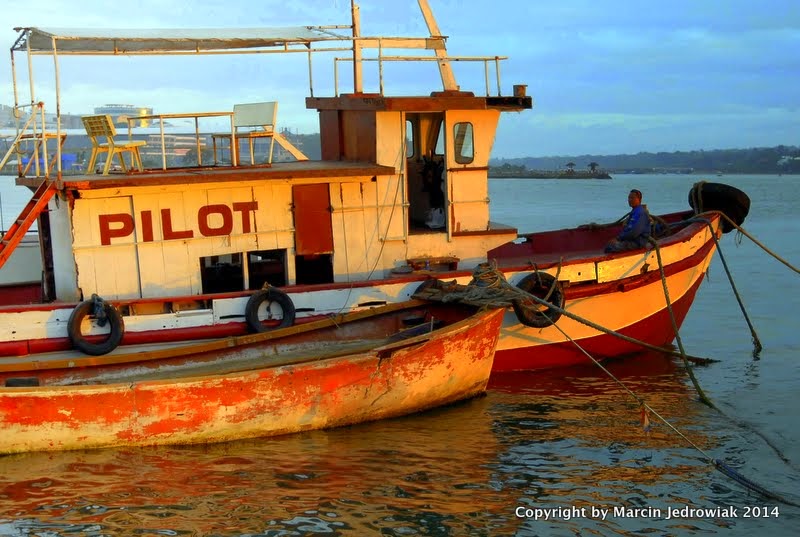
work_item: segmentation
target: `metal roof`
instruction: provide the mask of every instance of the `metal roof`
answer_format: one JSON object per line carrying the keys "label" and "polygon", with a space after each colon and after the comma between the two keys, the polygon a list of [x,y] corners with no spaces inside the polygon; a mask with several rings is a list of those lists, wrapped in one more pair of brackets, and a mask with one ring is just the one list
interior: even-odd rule
{"label": "metal roof", "polygon": [[57,54],[149,54],[191,52],[197,53],[228,50],[282,48],[298,45],[310,46],[314,42],[351,40],[353,36],[333,31],[344,27],[322,27],[302,27],[202,29],[121,29],[30,27],[14,28],[21,33],[11,50],[26,51],[29,43],[31,53],[52,53],[55,38]]}

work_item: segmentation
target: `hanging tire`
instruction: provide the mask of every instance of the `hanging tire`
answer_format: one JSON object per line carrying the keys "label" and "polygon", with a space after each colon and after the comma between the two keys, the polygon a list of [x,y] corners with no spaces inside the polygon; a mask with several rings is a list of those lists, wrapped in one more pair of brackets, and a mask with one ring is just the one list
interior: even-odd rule
{"label": "hanging tire", "polygon": [[[536,301],[529,298],[520,298],[512,301],[513,309],[520,323],[535,328],[543,328],[554,324],[561,316],[560,312],[551,307],[541,309]],[[562,287],[551,274],[535,272],[526,276],[517,284],[518,288],[537,297],[545,299],[555,281],[555,286],[547,301],[560,309],[564,307],[565,299]]]}
{"label": "hanging tire", "polygon": [[[291,326],[294,324],[296,313],[294,305],[290,297],[285,293],[275,288],[271,287],[252,294],[248,301],[245,310],[245,316],[248,327],[251,332],[257,333],[279,328],[283,328]],[[259,318],[259,308],[266,302],[268,313],[268,320],[272,320],[271,317],[272,314],[270,306],[273,302],[279,305],[282,310],[283,315],[279,323],[275,324],[266,325]]]}
{"label": "hanging tire", "polygon": [[[749,213],[750,199],[746,193],[735,187],[721,183],[698,182],[694,184],[689,193],[689,204],[693,209],[702,211],[717,210],[722,212],[738,225],[742,224]],[[723,219],[722,224],[723,233],[727,233],[735,229],[728,221]]]}
{"label": "hanging tire", "polygon": [[95,317],[96,300],[86,300],[77,305],[69,317],[67,330],[69,338],[74,348],[88,355],[104,355],[115,349],[121,342],[124,332],[124,325],[121,314],[115,307],[108,303],[100,300],[106,320],[110,325],[110,331],[107,338],[103,341],[96,343],[88,340],[81,332],[80,326],[85,317]]}

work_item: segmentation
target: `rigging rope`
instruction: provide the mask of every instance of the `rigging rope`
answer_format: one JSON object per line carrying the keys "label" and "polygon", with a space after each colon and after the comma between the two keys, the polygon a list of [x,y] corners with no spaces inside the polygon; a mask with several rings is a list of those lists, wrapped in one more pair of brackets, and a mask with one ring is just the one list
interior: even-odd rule
{"label": "rigging rope", "polygon": [[[465,300],[488,307],[507,307],[512,300],[522,298],[530,298],[541,307],[562,315],[596,330],[647,349],[675,356],[680,356],[680,352],[672,349],[651,344],[605,327],[564,309],[557,305],[516,287],[507,282],[502,272],[497,269],[494,263],[480,263],[473,274],[473,281],[477,281],[475,286],[470,285],[465,293],[463,289],[457,289],[455,285],[450,286],[447,282],[442,282],[442,301],[447,302],[461,300]],[[690,361],[707,364],[718,360],[687,355]],[[485,294],[475,287],[486,289]]]}
{"label": "rigging rope", "polygon": [[694,386],[697,391],[701,401],[709,407],[716,408],[715,406],[705,394],[698,382],[691,367],[689,366],[688,362],[672,307],[672,303],[669,294],[665,272],[659,246],[655,238],[649,237],[649,240],[653,246],[657,257],[662,285],[672,327],[680,352],[685,367]]}
{"label": "rigging rope", "polygon": [[742,475],[723,461],[713,458],[654,409],[624,383],[615,376],[560,327],[554,324],[557,329],[586,356],[639,403],[645,409],[654,415],[688,444],[702,454],[708,463],[720,472],[734,480],[746,488],[756,492],[767,498],[792,506],[800,507],[798,503],[790,500],[777,493],[773,492]]}
{"label": "rigging rope", "polygon": [[[496,264],[483,263],[477,267],[473,275],[473,283],[467,288],[481,287],[483,292],[479,289],[472,289],[466,292],[457,290],[456,286],[442,282],[441,288],[444,294],[442,301],[468,300],[474,303],[481,303],[486,307],[507,307],[511,296],[523,296],[531,299],[541,306],[590,327],[596,330],[651,350],[681,357],[688,372],[702,398],[705,396],[693,376],[693,372],[686,362],[687,360],[697,363],[705,364],[718,361],[706,358],[700,358],[681,352],[653,345],[602,326],[568,311],[535,295],[526,292],[508,283],[503,273],[496,268]],[[705,398],[707,404],[740,428],[745,429],[758,435],[778,456],[783,462],[794,468],[791,462],[774,443],[761,432],[745,423],[729,416]],[[557,329],[563,332],[559,326],[555,325]]]}

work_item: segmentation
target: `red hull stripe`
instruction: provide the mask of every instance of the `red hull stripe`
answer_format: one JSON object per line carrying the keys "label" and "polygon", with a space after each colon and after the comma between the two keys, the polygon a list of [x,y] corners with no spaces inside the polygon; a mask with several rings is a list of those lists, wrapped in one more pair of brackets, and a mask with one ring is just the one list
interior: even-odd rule
{"label": "red hull stripe", "polygon": [[[574,343],[568,341],[525,348],[520,348],[497,351],[492,372],[531,370],[589,364],[591,360],[582,353]],[[663,346],[672,342],[675,337],[667,308],[666,307],[653,315],[626,327],[618,332],[630,337],[638,339],[657,346]],[[608,334],[602,334],[578,340],[578,344],[593,357],[599,360],[643,351],[642,347]],[[688,312],[703,278],[698,278],[697,282],[691,287],[683,297],[675,302],[672,307],[679,328]]]}

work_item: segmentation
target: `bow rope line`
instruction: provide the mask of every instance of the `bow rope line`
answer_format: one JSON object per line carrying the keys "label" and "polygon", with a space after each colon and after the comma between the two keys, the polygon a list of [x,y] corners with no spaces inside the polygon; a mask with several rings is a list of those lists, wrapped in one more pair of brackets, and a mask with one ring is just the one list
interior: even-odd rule
{"label": "bow rope line", "polygon": [[[648,344],[599,325],[572,313],[535,295],[513,286],[506,279],[502,272],[497,269],[494,263],[482,263],[476,269],[473,279],[474,285],[466,286],[472,288],[467,294],[449,291],[444,283],[442,302],[446,302],[466,299],[474,302],[480,299],[479,295],[488,293],[496,295],[483,302],[483,307],[502,307],[508,300],[502,301],[497,291],[529,298],[540,305],[600,331],[663,353],[663,348]],[[765,497],[788,505],[800,507],[799,504],[785,498],[779,494],[771,491],[740,474],[722,460],[713,458],[682,433],[617,378],[559,326],[553,322],[554,327],[559,331],[598,367],[623,388],[645,409],[657,417],[691,446],[698,450],[716,469],[745,487],[758,493]],[[757,431],[754,431],[772,448],[783,461],[793,467],[791,463],[774,444]],[[737,425],[752,431],[752,429],[732,419],[708,401],[706,404]],[[657,255],[662,273],[662,283],[666,285],[660,255]],[[684,358],[684,364],[691,376],[691,369]],[[675,321],[669,306],[670,316],[675,327]],[[695,387],[702,392],[695,380]],[[547,316],[547,312],[541,311],[543,315]],[[688,358],[684,351],[682,357]],[[665,298],[669,301],[668,293]]]}
{"label": "bow rope line", "polygon": [[667,307],[672,327],[682,360],[689,376],[700,398],[701,402],[712,408],[717,408],[705,394],[698,382],[691,367],[689,366],[688,362],[672,307],[672,303],[668,290],[667,281],[659,246],[655,238],[649,237],[649,240],[654,247],[658,262],[661,280]]}
{"label": "bow rope line", "polygon": [[723,461],[712,457],[662,416],[624,383],[615,376],[560,327],[554,324],[557,329],[587,357],[638,402],[641,406],[660,420],[688,444],[702,454],[708,463],[713,465],[715,469],[747,488],[760,494],[764,497],[792,506],[800,507],[798,503],[792,501],[775,492],[769,490],[744,476]]}

